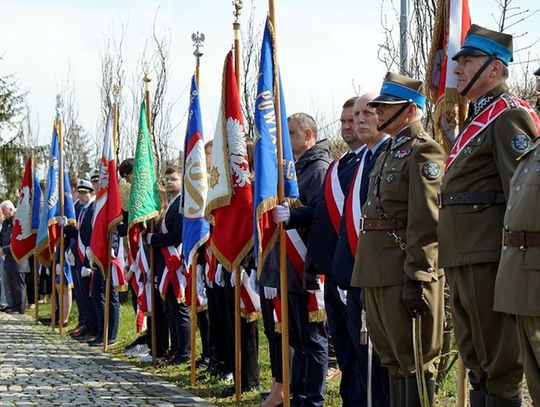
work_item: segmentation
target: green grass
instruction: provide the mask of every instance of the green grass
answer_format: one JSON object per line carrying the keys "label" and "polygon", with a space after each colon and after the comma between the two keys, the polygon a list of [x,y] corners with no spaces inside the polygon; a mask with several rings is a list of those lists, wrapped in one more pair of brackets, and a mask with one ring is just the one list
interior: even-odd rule
{"label": "green grass", "polygon": [[[129,358],[124,355],[124,348],[132,342],[137,336],[135,329],[135,316],[130,302],[120,305],[120,322],[116,345],[108,350],[110,354],[119,359],[161,376],[165,379],[176,384],[180,387],[219,406],[254,406],[259,405],[261,401],[259,393],[254,391],[244,393],[240,403],[236,403],[234,396],[227,398],[220,398],[221,391],[228,385],[223,381],[210,377],[198,381],[193,388],[190,384],[190,374],[189,365],[171,366],[159,366],[154,370],[149,364],[142,364],[135,358]],[[261,320],[259,336],[259,358],[261,391],[269,391],[271,384],[271,372],[269,360],[267,339],[263,332]],[[439,406],[456,406],[456,366],[442,384],[435,404]],[[341,405],[341,400],[339,396],[339,388],[340,376],[327,383],[326,389],[325,406],[332,407],[337,407]],[[69,318],[69,324],[65,331],[74,328],[77,323],[78,312],[75,303]],[[50,304],[40,304],[40,317],[50,318],[51,312]],[[197,337],[197,354],[200,354],[200,341]],[[33,311],[28,311],[29,315],[33,316]]]}

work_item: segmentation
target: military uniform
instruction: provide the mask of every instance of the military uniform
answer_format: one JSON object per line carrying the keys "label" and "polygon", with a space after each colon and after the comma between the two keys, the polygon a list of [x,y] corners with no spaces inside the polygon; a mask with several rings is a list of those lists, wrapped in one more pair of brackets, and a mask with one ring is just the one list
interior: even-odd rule
{"label": "military uniform", "polygon": [[504,220],[503,247],[495,285],[495,297],[494,310],[516,315],[520,349],[529,391],[535,405],[540,405],[540,278],[540,218],[538,214],[538,203],[540,199],[540,140],[522,157],[510,184],[510,190],[507,208]]}
{"label": "military uniform", "polygon": [[[430,309],[422,318],[421,330],[424,360],[424,371],[433,395],[433,377],[436,370],[435,363],[442,345],[444,275],[437,265],[437,227],[438,211],[436,199],[442,177],[444,154],[441,147],[424,132],[421,122],[417,121],[394,136],[387,148],[378,158],[370,175],[367,201],[362,210],[362,222],[351,285],[363,288],[368,331],[383,366],[388,368],[390,376],[390,397],[392,406],[416,405],[419,401],[417,391],[411,317],[402,299],[404,283],[414,281],[423,287],[424,295],[430,305]],[[405,392],[409,393],[406,401],[404,397]],[[422,83],[414,81],[419,88]]]}
{"label": "military uniform", "polygon": [[[509,193],[510,179],[516,167],[516,158],[528,148],[535,133],[534,125],[527,111],[520,105],[518,100],[508,95],[506,85],[502,84],[494,88],[471,104],[468,119],[450,155],[439,198],[440,209],[439,228],[439,265],[445,268],[449,283],[455,335],[460,354],[469,371],[469,379],[473,389],[471,393],[471,406],[519,406],[522,375],[522,368],[518,360],[518,346],[515,324],[508,315],[493,311],[495,281],[501,249],[503,218]],[[488,40],[484,55],[500,55],[489,50],[489,44],[496,42],[507,44],[509,36],[473,26],[467,35],[476,37],[474,52],[483,47],[482,38]],[[468,39],[457,56],[468,55]],[[506,63],[511,59],[511,55],[496,56]],[[489,122],[488,117],[496,117]]]}

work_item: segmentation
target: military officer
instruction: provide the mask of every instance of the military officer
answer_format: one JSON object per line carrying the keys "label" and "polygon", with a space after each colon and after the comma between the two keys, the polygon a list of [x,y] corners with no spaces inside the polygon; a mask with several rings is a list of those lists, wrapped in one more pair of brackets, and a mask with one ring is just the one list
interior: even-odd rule
{"label": "military officer", "polygon": [[423,82],[389,72],[385,79],[379,96],[368,103],[376,108],[379,121],[378,129],[393,137],[385,151],[380,154],[370,175],[367,201],[362,208],[362,219],[351,285],[363,289],[368,331],[383,366],[389,368],[390,406],[420,406],[420,400],[415,372],[415,351],[413,347],[413,325],[422,337],[424,376],[419,371],[419,378],[424,382],[429,404],[433,404],[435,363],[442,344],[444,275],[437,265],[437,228],[438,210],[436,200],[442,176],[444,154],[441,147],[426,134],[421,123],[426,98],[420,91]]}
{"label": "military officer", "polygon": [[527,106],[520,100],[508,94],[508,88],[505,83],[508,73],[508,64],[512,59],[512,36],[473,25],[468,32],[461,49],[453,58],[457,63],[454,72],[458,79],[458,91],[470,100],[469,117],[448,157],[439,200],[440,211],[439,232],[439,265],[445,268],[449,283],[455,335],[460,354],[468,369],[472,390],[470,394],[471,406],[521,406],[522,367],[518,360],[518,341],[514,322],[509,315],[493,311],[495,282],[501,250],[503,219],[510,189],[509,183],[516,166],[516,158],[529,147],[536,131]]}

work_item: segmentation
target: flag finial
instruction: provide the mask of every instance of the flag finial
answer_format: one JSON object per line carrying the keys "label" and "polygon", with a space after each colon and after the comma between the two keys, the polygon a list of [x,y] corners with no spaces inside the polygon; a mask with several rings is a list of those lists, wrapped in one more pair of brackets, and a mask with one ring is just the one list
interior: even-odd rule
{"label": "flag finial", "polygon": [[195,48],[193,55],[198,58],[202,56],[203,54],[200,49],[203,45],[204,40],[205,42],[205,37],[204,33],[199,33],[199,31],[196,31],[198,32],[192,34],[191,38],[193,42],[193,45]]}

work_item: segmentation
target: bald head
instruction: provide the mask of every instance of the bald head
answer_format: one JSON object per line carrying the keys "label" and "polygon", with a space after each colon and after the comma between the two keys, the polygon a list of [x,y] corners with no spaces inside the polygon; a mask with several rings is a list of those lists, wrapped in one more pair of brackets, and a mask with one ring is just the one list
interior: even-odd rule
{"label": "bald head", "polygon": [[385,135],[377,130],[378,120],[377,114],[374,108],[368,106],[368,103],[376,97],[377,93],[365,93],[358,98],[353,107],[354,123],[354,128],[360,140],[370,148],[378,142],[378,141]]}

